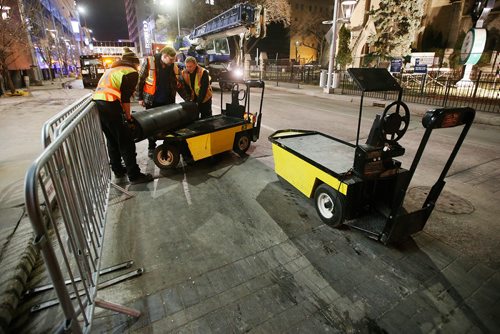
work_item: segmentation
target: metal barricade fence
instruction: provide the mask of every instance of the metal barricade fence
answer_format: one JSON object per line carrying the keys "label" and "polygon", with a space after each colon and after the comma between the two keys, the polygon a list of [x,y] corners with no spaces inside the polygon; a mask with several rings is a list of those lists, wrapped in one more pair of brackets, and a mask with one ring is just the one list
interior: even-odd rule
{"label": "metal barricade fence", "polygon": [[[94,102],[77,106],[71,117],[59,125],[61,131],[55,131],[50,143],[45,150],[34,162],[27,172],[25,183],[25,197],[27,211],[35,233],[35,244],[40,248],[45,264],[64,314],[61,329],[77,333],[90,331],[95,306],[111,309],[134,316],[139,316],[141,312],[118,305],[105,302],[96,298],[106,222],[106,213],[110,194],[111,174],[105,141],[101,128],[98,112]],[[46,228],[41,208],[40,194],[44,203],[50,203],[53,196],[62,219],[57,219],[51,210],[46,210],[50,231]],[[54,243],[50,238],[49,233],[54,234]],[[67,283],[64,279],[64,274],[70,278]]]}
{"label": "metal barricade fence", "polygon": [[46,148],[53,139],[55,134],[55,130],[59,124],[60,124],[70,116],[83,110],[82,106],[84,106],[91,102],[92,96],[91,92],[69,106],[65,108],[60,112],[45,122],[42,128],[42,134],[41,132],[42,139],[42,143]]}

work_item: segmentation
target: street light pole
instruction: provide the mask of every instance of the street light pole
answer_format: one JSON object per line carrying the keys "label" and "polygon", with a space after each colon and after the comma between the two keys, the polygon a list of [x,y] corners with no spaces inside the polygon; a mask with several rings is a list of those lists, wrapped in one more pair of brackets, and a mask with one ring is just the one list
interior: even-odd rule
{"label": "street light pole", "polygon": [[179,0],[175,0],[176,2],[176,6],[177,18],[178,32],[178,36],[181,36],[180,24],[179,13]]}
{"label": "street light pole", "polygon": [[332,36],[330,45],[329,56],[329,64],[328,69],[327,84],[324,90],[324,92],[329,94],[333,93],[332,82],[333,76],[332,74],[335,60],[336,42],[337,33],[336,31],[336,27],[338,11],[338,4],[339,0],[334,0],[333,12],[332,27]]}
{"label": "street light pole", "polygon": [[299,57],[298,49],[300,45],[300,41],[296,41],[295,44],[295,59],[296,63],[300,63],[298,56]]}
{"label": "street light pole", "polygon": [[336,86],[336,80],[337,78],[333,76],[334,69],[336,48],[337,34],[337,23],[339,20],[338,15],[339,5],[339,1],[343,9],[342,22],[348,22],[352,14],[354,7],[358,0],[334,0],[333,13],[333,21],[323,21],[323,24],[332,24],[332,33],[329,56],[329,62],[327,84],[324,90],[324,92],[329,94],[333,93],[333,87]]}

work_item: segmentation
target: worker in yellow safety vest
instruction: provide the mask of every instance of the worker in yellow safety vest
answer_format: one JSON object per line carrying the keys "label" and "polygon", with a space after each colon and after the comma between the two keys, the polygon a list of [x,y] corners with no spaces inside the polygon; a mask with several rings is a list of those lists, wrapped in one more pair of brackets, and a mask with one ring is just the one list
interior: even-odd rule
{"label": "worker in yellow safety vest", "polygon": [[[130,106],[130,101],[135,89],[138,79],[137,67],[139,66],[139,60],[135,54],[128,48],[124,48],[124,52],[121,59],[112,64],[111,68],[106,71],[101,78],[93,95],[93,99],[99,112],[102,129],[106,138],[111,168],[117,178],[127,175],[131,184],[148,182],[154,179],[151,174],[142,174],[136,160],[136,149],[134,139],[130,130],[126,123],[132,121]],[[122,165],[122,158],[125,165]]]}
{"label": "worker in yellow safety vest", "polygon": [[185,90],[189,100],[197,103],[201,118],[206,118],[212,116],[212,88],[210,84],[210,79],[208,71],[200,66],[198,64],[194,57],[188,56],[185,61],[185,68],[182,72]]}
{"label": "worker in yellow safety vest", "polygon": [[[180,70],[175,62],[176,56],[176,52],[174,48],[168,46],[162,49],[159,54],[147,57],[140,67],[139,74],[139,81],[137,86],[138,98],[139,104],[147,109],[175,103],[176,101],[176,92],[183,93],[182,85],[180,81]],[[148,139],[148,155],[152,158],[156,144],[155,139],[152,137]]]}

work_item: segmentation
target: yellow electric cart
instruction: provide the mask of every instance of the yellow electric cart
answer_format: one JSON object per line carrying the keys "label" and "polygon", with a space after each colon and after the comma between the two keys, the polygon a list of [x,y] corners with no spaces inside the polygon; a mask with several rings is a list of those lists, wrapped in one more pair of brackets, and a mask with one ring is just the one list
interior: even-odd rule
{"label": "yellow electric cart", "polygon": [[[197,161],[223,152],[232,150],[241,156],[245,154],[252,142],[256,142],[259,138],[262,114],[262,109],[265,86],[264,82],[259,80],[247,80],[249,81],[234,82],[230,83],[232,88],[231,93],[231,103],[223,104],[223,94],[221,90],[221,114],[198,120],[180,129],[159,134],[155,136],[157,140],[163,140],[163,144],[156,148],[153,157],[155,164],[161,169],[175,168],[179,164],[181,153],[185,161]],[[259,111],[255,113],[250,113],[250,92],[252,88],[261,88]],[[242,85],[246,89],[239,89]]]}
{"label": "yellow electric cart", "polygon": [[[385,243],[402,241],[412,234],[423,229],[445,184],[444,179],[474,119],[475,111],[470,108],[447,108],[430,110],[423,116],[422,123],[426,130],[415,156],[410,169],[401,168],[401,162],[393,158],[404,155],[405,149],[398,143],[408,127],[410,119],[409,109],[402,101],[402,89],[386,69],[368,69],[354,68],[348,70],[354,82],[362,90],[356,141],[355,144],[315,131],[299,130],[279,130],[268,137],[271,141],[276,173],[296,188],[308,198],[313,198],[317,213],[325,223],[335,227],[345,224],[366,233],[371,237]],[[441,174],[429,193],[421,209],[408,213],[402,205],[409,185],[433,129],[455,127],[453,126],[465,125]],[[365,144],[359,144],[359,135],[364,93],[379,91],[395,91],[399,94],[397,100],[387,106],[382,115],[376,116]]]}

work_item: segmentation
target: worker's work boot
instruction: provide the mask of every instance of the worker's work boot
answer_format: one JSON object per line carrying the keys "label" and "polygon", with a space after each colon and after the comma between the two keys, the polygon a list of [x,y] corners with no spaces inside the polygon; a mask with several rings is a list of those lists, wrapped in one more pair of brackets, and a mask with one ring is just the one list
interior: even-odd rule
{"label": "worker's work boot", "polygon": [[113,169],[114,174],[115,178],[121,178],[127,175],[127,168],[126,170],[125,166],[121,166],[121,168]]}
{"label": "worker's work boot", "polygon": [[139,173],[139,174],[132,176],[134,177],[129,176],[129,180],[131,184],[135,184],[146,183],[151,181],[154,179],[152,175],[151,174],[147,174]]}

